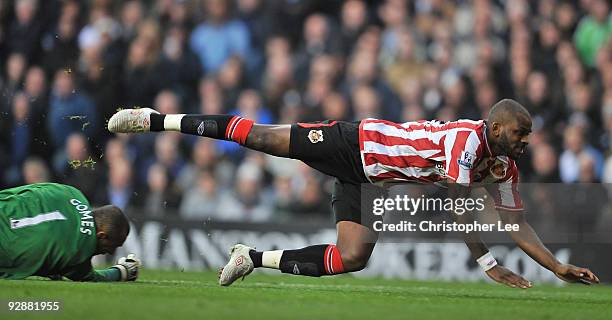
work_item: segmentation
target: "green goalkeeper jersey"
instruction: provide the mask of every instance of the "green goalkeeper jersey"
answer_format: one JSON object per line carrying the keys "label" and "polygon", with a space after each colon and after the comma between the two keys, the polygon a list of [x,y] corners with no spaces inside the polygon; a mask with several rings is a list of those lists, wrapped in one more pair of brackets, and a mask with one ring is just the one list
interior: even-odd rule
{"label": "green goalkeeper jersey", "polygon": [[100,274],[93,270],[90,261],[96,250],[96,230],[91,206],[85,196],[74,187],[52,183],[39,183],[0,191],[0,278],[15,279],[22,279],[32,275],[44,276],[61,275],[74,280],[84,280],[95,281]]}

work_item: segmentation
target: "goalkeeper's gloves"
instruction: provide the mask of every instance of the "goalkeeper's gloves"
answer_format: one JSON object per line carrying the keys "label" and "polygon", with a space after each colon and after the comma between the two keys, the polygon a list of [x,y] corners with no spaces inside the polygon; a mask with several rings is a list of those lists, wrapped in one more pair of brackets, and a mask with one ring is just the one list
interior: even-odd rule
{"label": "goalkeeper's gloves", "polygon": [[141,262],[134,254],[130,254],[126,257],[122,257],[118,260],[117,264],[112,267],[119,270],[121,274],[121,281],[133,281],[137,279],[138,275],[139,268],[141,267]]}

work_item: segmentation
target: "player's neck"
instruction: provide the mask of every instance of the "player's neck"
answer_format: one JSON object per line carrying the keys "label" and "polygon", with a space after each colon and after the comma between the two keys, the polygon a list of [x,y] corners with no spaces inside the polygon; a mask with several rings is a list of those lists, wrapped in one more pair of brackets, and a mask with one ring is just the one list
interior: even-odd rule
{"label": "player's neck", "polygon": [[493,157],[494,157],[500,154],[496,149],[495,137],[493,137],[490,133],[490,131],[487,126],[486,121],[485,122],[484,134],[485,142],[485,152],[488,156]]}

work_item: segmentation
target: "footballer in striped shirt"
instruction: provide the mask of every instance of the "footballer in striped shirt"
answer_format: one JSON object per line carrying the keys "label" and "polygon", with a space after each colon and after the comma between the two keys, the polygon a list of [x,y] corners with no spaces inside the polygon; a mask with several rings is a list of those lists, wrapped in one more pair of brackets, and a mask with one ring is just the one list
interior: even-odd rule
{"label": "footballer in striped shirt", "polygon": [[[121,110],[109,119],[108,130],[117,133],[172,131],[217,139],[233,141],[247,148],[277,156],[300,160],[318,171],[336,178],[332,198],[332,207],[336,218],[337,240],[335,244],[324,244],[289,250],[257,251],[245,245],[237,244],[232,247],[229,262],[219,273],[219,284],[226,286],[260,267],[278,269],[284,273],[316,277],[358,271],[365,267],[377,240],[377,234],[367,221],[362,221],[361,206],[363,199],[361,184],[382,185],[389,183],[422,183],[435,184],[448,188],[449,198],[469,197],[470,188],[486,183],[488,192],[492,194],[500,217],[504,223],[519,224],[519,231],[511,231],[510,235],[520,248],[536,261],[567,282],[598,283],[598,278],[588,269],[562,263],[545,247],[524,217],[523,206],[517,187],[519,176],[515,160],[523,154],[528,143],[532,123],[530,113],[521,105],[512,99],[504,99],[493,105],[486,120],[460,120],[448,122],[426,121],[395,123],[386,120],[370,119],[352,122],[327,120],[322,122],[279,125],[262,125],[236,115],[161,114],[150,108]],[[480,263],[484,259],[485,273],[494,280],[512,287],[531,288],[531,282],[495,262],[477,232],[465,234],[464,239],[474,259]],[[470,215],[454,215],[459,223],[469,224]]]}

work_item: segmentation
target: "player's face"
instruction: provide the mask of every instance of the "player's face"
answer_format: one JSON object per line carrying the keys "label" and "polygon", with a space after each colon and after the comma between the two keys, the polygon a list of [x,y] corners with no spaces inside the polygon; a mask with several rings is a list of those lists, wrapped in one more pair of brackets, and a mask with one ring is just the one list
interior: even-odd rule
{"label": "player's face", "polygon": [[127,236],[127,235],[118,237],[121,239],[114,239],[103,232],[97,232],[97,243],[96,254],[114,254],[117,248],[122,246]]}
{"label": "player's face", "polygon": [[531,120],[527,119],[520,119],[520,118],[504,126],[500,136],[499,143],[501,148],[507,156],[514,160],[518,159],[525,151],[528,144],[528,138],[531,131]]}

